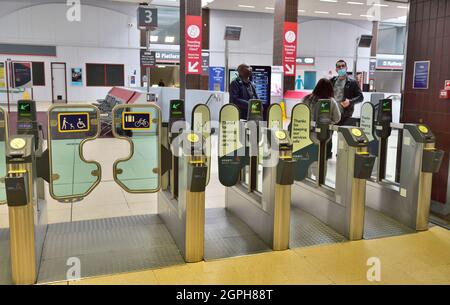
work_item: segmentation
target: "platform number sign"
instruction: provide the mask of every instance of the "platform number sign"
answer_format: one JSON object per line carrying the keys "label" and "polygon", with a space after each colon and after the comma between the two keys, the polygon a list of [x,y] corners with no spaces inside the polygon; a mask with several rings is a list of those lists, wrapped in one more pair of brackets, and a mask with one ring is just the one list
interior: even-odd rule
{"label": "platform number sign", "polygon": [[158,18],[157,9],[153,8],[145,7],[139,7],[138,10],[138,28],[142,30],[147,30],[158,27]]}
{"label": "platform number sign", "polygon": [[151,113],[126,112],[125,111],[122,115],[122,122],[123,130],[149,130],[151,129],[152,121]]}
{"label": "platform number sign", "polygon": [[90,130],[90,126],[89,113],[59,113],[58,116],[58,131],[61,133],[68,133],[87,132]]}

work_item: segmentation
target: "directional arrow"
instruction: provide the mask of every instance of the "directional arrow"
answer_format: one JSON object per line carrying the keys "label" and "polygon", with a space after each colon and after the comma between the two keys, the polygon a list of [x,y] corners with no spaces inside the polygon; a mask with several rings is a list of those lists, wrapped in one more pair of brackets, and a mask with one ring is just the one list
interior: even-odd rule
{"label": "directional arrow", "polygon": [[294,65],[290,65],[286,64],[285,67],[286,68],[285,75],[294,75],[295,73],[294,69],[295,69]]}
{"label": "directional arrow", "polygon": [[199,62],[194,62],[196,63],[189,62],[188,65],[188,72],[193,73],[197,73],[199,72],[198,68],[199,64]]}

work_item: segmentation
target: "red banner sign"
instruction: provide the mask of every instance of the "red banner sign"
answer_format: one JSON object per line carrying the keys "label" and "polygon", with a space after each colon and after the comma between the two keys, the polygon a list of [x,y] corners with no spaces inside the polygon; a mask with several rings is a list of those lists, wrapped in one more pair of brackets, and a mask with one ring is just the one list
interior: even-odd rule
{"label": "red banner sign", "polygon": [[186,74],[202,74],[202,16],[186,16],[185,37],[186,70]]}
{"label": "red banner sign", "polygon": [[283,60],[284,76],[296,76],[296,69],[297,47],[297,22],[285,22],[284,27],[284,39],[283,56]]}

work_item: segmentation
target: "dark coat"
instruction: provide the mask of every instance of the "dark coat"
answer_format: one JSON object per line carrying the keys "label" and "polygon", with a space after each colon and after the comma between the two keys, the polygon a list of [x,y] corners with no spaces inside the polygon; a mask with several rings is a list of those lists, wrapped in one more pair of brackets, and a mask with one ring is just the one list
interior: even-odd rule
{"label": "dark coat", "polygon": [[[344,122],[353,116],[354,110],[354,106],[359,103],[363,102],[364,98],[363,94],[358,84],[354,79],[348,77],[344,89],[344,99],[349,99],[350,103],[350,106],[344,109],[341,115],[341,122]],[[331,81],[334,87],[337,80],[337,77],[332,77]],[[338,101],[336,102],[340,103],[343,101]]]}
{"label": "dark coat", "polygon": [[[230,103],[234,104],[239,107],[240,111],[240,118],[246,120],[248,113],[248,101],[254,99],[258,99],[256,88],[254,84],[250,82],[246,84],[239,78],[238,78],[232,82],[230,86]],[[252,95],[248,92],[251,91]]]}

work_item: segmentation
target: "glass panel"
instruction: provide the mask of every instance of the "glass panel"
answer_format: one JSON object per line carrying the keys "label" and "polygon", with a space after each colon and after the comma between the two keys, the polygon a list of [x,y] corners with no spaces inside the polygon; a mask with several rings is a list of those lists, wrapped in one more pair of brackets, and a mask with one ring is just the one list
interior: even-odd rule
{"label": "glass panel", "polygon": [[[6,158],[5,151],[8,131],[7,130],[7,120],[5,114],[5,112],[0,107],[0,177],[3,177],[2,178],[6,176]],[[6,197],[5,186],[4,182],[0,182],[0,202],[2,203],[6,202]]]}
{"label": "glass panel", "polygon": [[98,137],[100,131],[98,126],[99,120],[99,114],[97,108],[90,106],[56,106],[49,109],[49,147],[51,166],[51,175],[50,192],[53,198],[57,200],[66,200],[82,198],[88,195],[97,186],[101,179],[101,169],[99,163],[92,161],[86,161],[82,156],[84,143],[87,139],[92,140]]}
{"label": "glass panel", "polygon": [[120,138],[126,138],[131,143],[131,153],[128,158],[116,161],[114,168],[114,176],[117,183],[126,191],[132,193],[152,193],[157,192],[160,188],[160,142],[161,118],[160,109],[154,105],[138,105],[134,106],[126,105],[122,105],[115,108],[113,112],[114,120],[114,136]]}
{"label": "glass panel", "polygon": [[391,135],[388,139],[388,148],[386,160],[386,179],[387,181],[395,183],[396,175],[396,174],[398,143],[399,130],[393,129]]}
{"label": "glass panel", "polygon": [[204,143],[205,147],[203,148],[207,158],[207,180],[206,185],[209,185],[210,180],[211,162],[212,153],[211,148],[211,119],[210,110],[207,105],[199,104],[194,108],[192,120],[193,124],[192,128],[194,132],[202,134],[205,142]]}
{"label": "glass panel", "polygon": [[338,134],[337,132],[333,132],[332,139],[328,144],[328,145],[332,145],[331,155],[328,147],[327,154],[327,159],[325,171],[325,185],[334,189],[336,185],[336,170],[337,162],[338,140]]}

